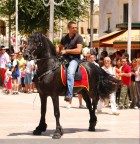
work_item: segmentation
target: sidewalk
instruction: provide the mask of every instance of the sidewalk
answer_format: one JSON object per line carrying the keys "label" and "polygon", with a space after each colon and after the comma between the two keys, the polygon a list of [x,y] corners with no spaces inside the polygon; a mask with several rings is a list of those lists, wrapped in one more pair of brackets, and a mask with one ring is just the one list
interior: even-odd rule
{"label": "sidewalk", "polygon": [[[98,139],[102,139],[105,144],[104,138],[109,140],[116,139],[121,139],[125,140],[129,139],[133,144],[136,144],[130,140],[135,140],[138,141],[139,136],[140,138],[139,131],[140,126],[139,123],[139,110],[132,109],[124,110],[120,110],[120,116],[111,115],[111,108],[105,108],[102,110],[106,113],[101,114],[97,114],[98,121],[96,127],[96,132],[88,132],[89,120],[89,113],[87,109],[79,109],[79,104],[77,96],[73,98],[72,106],[71,110],[66,108],[67,104],[64,100],[64,96],[60,96],[60,112],[61,116],[60,118],[60,122],[64,130],[64,134],[61,139],[72,138],[77,140],[80,138],[97,140]],[[55,123],[55,119],[53,113],[53,109],[52,102],[50,97],[48,97],[48,104],[47,108],[46,121],[48,125],[47,131],[42,134],[42,136],[32,136],[32,132],[39,123],[40,115],[40,101],[38,93],[28,94],[21,93],[18,95],[4,95],[0,90],[0,144],[3,144],[5,140],[15,143],[16,139],[18,144],[18,140],[22,139],[26,141],[28,139],[35,142],[37,138],[42,141],[46,141],[43,139],[51,139],[51,138],[56,126]]]}

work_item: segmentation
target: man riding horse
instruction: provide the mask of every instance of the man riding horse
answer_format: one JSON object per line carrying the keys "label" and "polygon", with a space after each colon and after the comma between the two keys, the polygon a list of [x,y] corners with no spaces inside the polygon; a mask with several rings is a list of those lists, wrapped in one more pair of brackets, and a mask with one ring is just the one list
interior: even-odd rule
{"label": "man riding horse", "polygon": [[83,38],[77,33],[77,26],[75,22],[71,21],[68,24],[67,29],[68,27],[68,34],[65,35],[61,40],[60,44],[56,47],[56,51],[62,55],[64,56],[64,57],[68,62],[67,73],[66,71],[67,75],[67,84],[68,88],[65,98],[65,100],[70,102],[70,104],[72,99],[73,93],[74,79],[76,70],[80,61],[80,56],[82,49]]}
{"label": "man riding horse", "polygon": [[[54,110],[54,114],[56,121],[56,130],[54,131],[53,138],[58,139],[63,135],[63,129],[60,123],[60,118],[59,95],[66,95],[67,88],[64,84],[62,80],[62,66],[57,55],[55,46],[52,43],[45,35],[39,32],[35,32],[28,40],[28,46],[25,50],[23,55],[26,60],[35,59],[38,69],[36,75],[34,79],[36,87],[39,93],[41,104],[41,114],[39,124],[32,133],[35,135],[41,135],[42,132],[46,131],[47,127],[46,118],[47,96],[51,96],[53,104]],[[73,92],[77,93],[81,93],[83,98],[86,103],[86,106],[89,111],[89,126],[88,131],[95,131],[95,127],[97,122],[97,118],[95,112],[99,96],[103,99],[108,97],[110,93],[116,90],[119,81],[105,72],[104,70],[94,64],[84,60],[81,64],[86,71],[85,74],[87,76],[88,84],[88,88],[83,86],[84,85],[79,85],[79,87],[73,87],[74,76],[78,65],[78,61],[80,60],[80,55],[82,48],[82,37],[76,33],[76,24],[72,22],[68,24],[69,33],[61,40],[61,43],[56,50],[70,61],[67,72],[68,86],[70,88],[67,94],[71,97],[67,100],[71,100]],[[84,77],[82,74],[82,81]],[[62,48],[66,48],[63,51]],[[70,71],[72,68],[72,72]],[[69,35],[71,38],[70,40]]]}

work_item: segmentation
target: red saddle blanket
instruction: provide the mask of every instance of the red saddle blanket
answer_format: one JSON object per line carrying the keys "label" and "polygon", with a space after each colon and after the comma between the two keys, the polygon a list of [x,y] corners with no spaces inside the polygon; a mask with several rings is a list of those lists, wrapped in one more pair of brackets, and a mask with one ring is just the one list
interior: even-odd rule
{"label": "red saddle blanket", "polygon": [[[80,65],[80,69],[82,74],[82,80],[78,81],[75,81],[74,83],[74,87],[85,87],[89,92],[89,88],[88,75],[86,69],[85,70],[84,66]],[[66,76],[64,67],[61,65],[61,79],[64,86],[66,86]]]}

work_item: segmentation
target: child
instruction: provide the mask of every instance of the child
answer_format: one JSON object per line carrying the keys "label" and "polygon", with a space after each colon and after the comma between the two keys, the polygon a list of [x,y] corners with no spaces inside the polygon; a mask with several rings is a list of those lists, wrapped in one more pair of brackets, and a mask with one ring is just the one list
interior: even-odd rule
{"label": "child", "polygon": [[6,94],[7,94],[11,93],[12,87],[12,72],[11,71],[7,71],[5,79],[6,90]]}
{"label": "child", "polygon": [[26,65],[23,65],[23,71],[21,71],[21,82],[22,90],[20,91],[25,92],[25,86],[24,81],[25,73]]}
{"label": "child", "polygon": [[6,80],[7,74],[9,71],[11,67],[11,64],[9,63],[8,62],[5,66],[6,70],[5,75],[3,88],[3,92],[6,92],[7,90],[7,86],[6,88],[7,82]]}

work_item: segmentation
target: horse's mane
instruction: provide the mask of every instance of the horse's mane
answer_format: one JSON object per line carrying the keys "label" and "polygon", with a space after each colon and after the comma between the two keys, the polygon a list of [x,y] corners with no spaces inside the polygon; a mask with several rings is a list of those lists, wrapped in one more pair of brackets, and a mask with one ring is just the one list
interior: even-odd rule
{"label": "horse's mane", "polygon": [[42,35],[43,41],[45,45],[46,48],[51,48],[49,49],[51,54],[54,56],[58,55],[56,53],[55,45],[54,47],[53,43],[48,39],[50,38],[47,38],[47,36],[43,34]]}
{"label": "horse's mane", "polygon": [[50,54],[54,56],[56,56],[56,51],[55,47],[51,41],[50,41],[48,37],[41,32],[34,32],[31,37],[31,40],[32,38],[34,42],[38,42],[43,44],[42,45],[46,50],[47,48],[47,52],[48,50]]}

